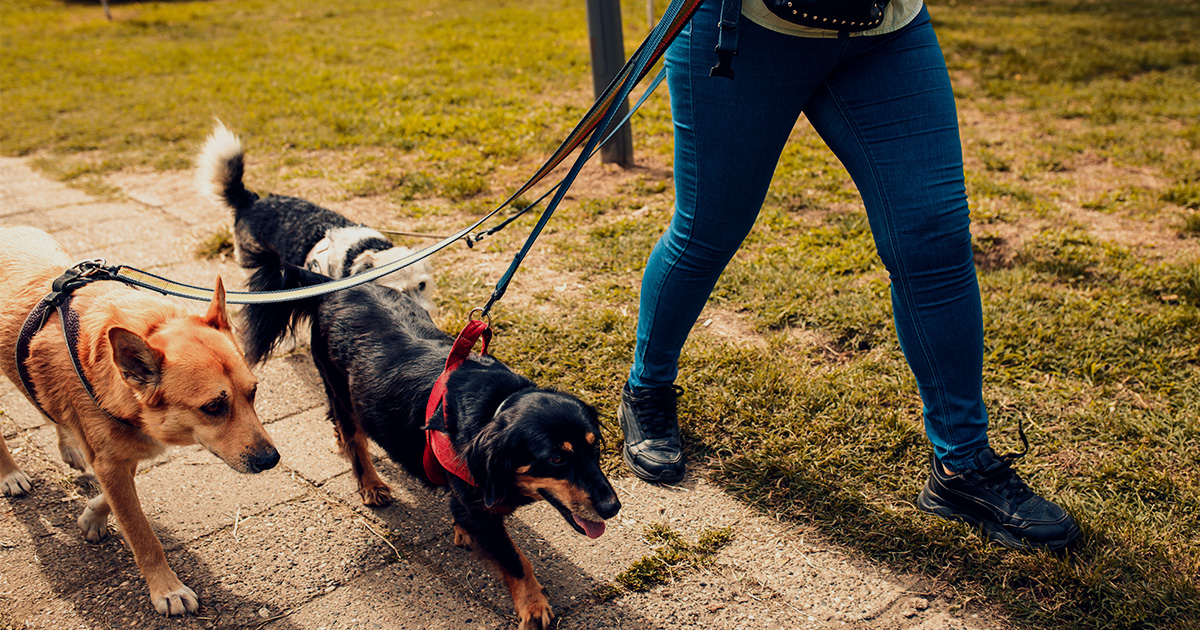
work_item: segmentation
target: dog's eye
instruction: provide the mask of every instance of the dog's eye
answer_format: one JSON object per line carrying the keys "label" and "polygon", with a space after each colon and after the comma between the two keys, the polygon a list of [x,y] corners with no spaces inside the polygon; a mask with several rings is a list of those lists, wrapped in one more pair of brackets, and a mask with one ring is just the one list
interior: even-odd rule
{"label": "dog's eye", "polygon": [[549,463],[556,466],[564,464],[566,462],[566,458],[560,453],[555,453],[548,459]]}
{"label": "dog's eye", "polygon": [[248,395],[248,399],[251,404],[253,404],[255,400],[257,392],[257,384],[251,390]]}
{"label": "dog's eye", "polygon": [[424,292],[426,289],[427,285],[425,281],[423,281],[419,283],[417,288],[419,292]]}
{"label": "dog's eye", "polygon": [[227,407],[227,403],[224,397],[213,400],[199,408],[200,410],[207,415],[214,417],[219,417],[225,414]]}

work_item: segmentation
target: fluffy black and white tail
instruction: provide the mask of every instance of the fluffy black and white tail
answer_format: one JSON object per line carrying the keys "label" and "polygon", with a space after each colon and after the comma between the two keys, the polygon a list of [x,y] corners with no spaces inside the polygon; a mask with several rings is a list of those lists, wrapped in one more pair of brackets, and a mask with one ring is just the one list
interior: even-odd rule
{"label": "fluffy black and white tail", "polygon": [[234,210],[245,208],[253,204],[258,198],[256,194],[246,189],[243,182],[244,168],[244,153],[239,139],[218,120],[216,126],[208,138],[197,160],[197,185],[202,194],[218,204],[225,205]]}
{"label": "fluffy black and white tail", "polygon": [[[312,317],[321,301],[321,296],[298,300],[267,304],[253,304],[245,306],[242,339],[247,359],[253,366],[267,359],[279,343],[305,321]],[[321,284],[330,281],[329,278],[283,262],[278,253],[269,249],[261,248],[243,250],[245,266],[253,272],[248,281],[248,288],[255,292],[290,289]]]}

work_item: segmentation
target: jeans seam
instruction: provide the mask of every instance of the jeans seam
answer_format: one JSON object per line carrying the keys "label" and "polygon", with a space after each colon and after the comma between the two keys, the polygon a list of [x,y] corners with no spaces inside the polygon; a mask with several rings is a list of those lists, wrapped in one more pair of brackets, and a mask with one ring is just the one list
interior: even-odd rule
{"label": "jeans seam", "polygon": [[[692,242],[692,234],[695,230],[689,230],[686,236],[682,240],[678,255],[672,255],[670,262],[666,267],[666,271],[658,274],[657,280],[655,312],[660,308],[664,294],[662,287],[668,277],[686,253]],[[685,75],[688,86],[688,106],[690,118],[693,122],[696,118],[694,103],[694,71],[693,47],[689,45],[687,49],[688,55]],[[646,366],[646,351],[653,346],[652,337],[655,333],[652,327],[648,332],[641,356],[635,356],[635,367],[641,368],[638,376],[639,384],[644,387],[667,384],[671,383],[660,383],[648,384],[642,379],[647,371]],[[694,181],[690,184],[696,188],[690,197],[694,204],[698,197],[699,178],[689,178]],[[665,239],[673,230],[675,219],[673,216],[666,231],[660,239]],[[692,144],[699,154],[699,136],[695,136],[694,128],[686,132],[694,135],[696,139]],[[678,202],[679,196],[677,189],[675,211],[677,217],[679,210]],[[676,175],[674,179],[677,186],[681,179]],[[696,214],[694,206],[690,211],[693,218]],[[693,28],[690,24],[686,28]],[[664,246],[664,252],[668,253]]]}
{"label": "jeans seam", "polygon": [[946,417],[949,407],[945,397],[945,385],[936,364],[928,349],[927,335],[916,312],[916,308],[909,289],[908,274],[896,245],[899,239],[896,234],[886,195],[882,194],[883,189],[875,162],[872,158],[868,144],[863,139],[857,127],[847,113],[846,107],[834,88],[826,81],[823,85],[855,139],[860,148],[866,156],[872,179],[884,210],[881,214],[886,226],[889,248],[897,269],[897,274],[902,278],[904,287],[902,291],[906,299],[904,303],[916,334],[921,355],[929,369],[930,376],[935,390],[936,403],[940,406],[939,421],[953,445],[960,443],[953,423]]}

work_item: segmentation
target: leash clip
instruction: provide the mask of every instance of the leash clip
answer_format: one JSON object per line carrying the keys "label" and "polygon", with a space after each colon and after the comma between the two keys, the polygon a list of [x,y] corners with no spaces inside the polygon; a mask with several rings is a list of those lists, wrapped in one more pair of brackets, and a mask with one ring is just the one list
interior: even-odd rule
{"label": "leash clip", "polygon": [[[479,321],[486,320],[487,327],[491,328],[491,321],[490,314],[482,307],[475,307],[468,313],[468,321]],[[475,317],[476,312],[480,313],[479,317]]]}
{"label": "leash clip", "polygon": [[737,53],[718,48],[716,52],[718,56],[718,63],[710,69],[709,76],[716,77],[721,77],[730,79],[734,79],[734,72],[731,66],[733,56]]}
{"label": "leash clip", "polygon": [[79,269],[79,277],[89,277],[99,273],[108,271],[106,260],[103,258],[93,258],[77,262],[71,269]]}
{"label": "leash clip", "polygon": [[94,258],[81,261],[66,270],[52,282],[52,292],[44,298],[52,307],[56,308],[61,305],[68,296],[75,290],[93,281],[105,279],[111,275],[104,258]]}
{"label": "leash clip", "polygon": [[741,11],[742,0],[722,0],[719,20],[717,25],[718,29],[718,40],[715,48],[718,58],[718,63],[710,69],[708,76],[734,79],[734,72],[732,68],[732,58],[737,54],[738,46],[738,21]]}

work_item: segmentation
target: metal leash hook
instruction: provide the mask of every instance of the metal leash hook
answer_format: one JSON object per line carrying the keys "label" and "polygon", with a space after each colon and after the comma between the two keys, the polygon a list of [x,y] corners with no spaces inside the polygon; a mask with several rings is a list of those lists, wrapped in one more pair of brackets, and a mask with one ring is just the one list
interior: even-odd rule
{"label": "metal leash hook", "polygon": [[104,258],[92,258],[77,262],[52,281],[51,293],[44,298],[50,305],[57,307],[76,289],[97,280],[111,279],[112,273]]}
{"label": "metal leash hook", "polygon": [[107,271],[107,266],[106,259],[98,257],[89,259],[82,260],[74,264],[70,269],[79,269],[82,276],[89,276],[101,271]]}
{"label": "metal leash hook", "polygon": [[505,283],[501,286],[498,286],[493,292],[489,299],[486,303],[484,307],[473,309],[471,313],[473,314],[475,309],[481,311],[481,317],[487,317],[490,326],[490,310],[494,305],[504,294],[507,288],[507,283]]}
{"label": "metal leash hook", "polygon": [[473,248],[476,243],[480,242],[483,238],[489,234],[490,230],[482,230],[473,235],[468,234],[462,238],[469,248]]}
{"label": "metal leash hook", "polygon": [[[484,307],[475,307],[469,312],[468,321],[483,321],[489,329],[491,326],[491,321],[490,316]],[[480,313],[479,317],[475,317],[476,312]]]}

